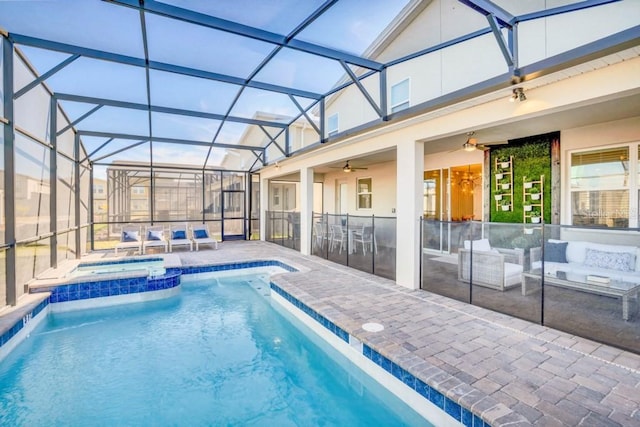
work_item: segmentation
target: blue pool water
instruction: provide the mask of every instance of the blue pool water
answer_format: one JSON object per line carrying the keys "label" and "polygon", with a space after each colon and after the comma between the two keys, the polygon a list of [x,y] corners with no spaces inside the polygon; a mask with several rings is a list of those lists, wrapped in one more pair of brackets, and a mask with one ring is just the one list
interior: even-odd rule
{"label": "blue pool water", "polygon": [[183,282],[181,295],[165,300],[78,312],[51,314],[29,337],[0,364],[0,425],[40,426],[45,425],[108,425],[361,426],[427,425],[426,421],[330,349],[323,349],[271,306],[265,275],[253,275]]}

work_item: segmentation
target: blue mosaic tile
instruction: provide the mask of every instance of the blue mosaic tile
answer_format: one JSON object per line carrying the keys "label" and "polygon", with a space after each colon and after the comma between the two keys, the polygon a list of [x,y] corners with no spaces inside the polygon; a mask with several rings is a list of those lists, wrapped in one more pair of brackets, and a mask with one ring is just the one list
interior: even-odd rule
{"label": "blue mosaic tile", "polygon": [[415,381],[414,390],[427,399],[430,400],[430,393],[431,387],[420,379],[416,378]]}
{"label": "blue mosaic tile", "polygon": [[465,408],[462,408],[461,419],[461,423],[466,427],[472,427],[473,425],[473,416],[472,412]]}
{"label": "blue mosaic tile", "polygon": [[445,412],[458,421],[462,420],[461,419],[461,406],[457,403],[447,398],[444,402],[444,408]]}
{"label": "blue mosaic tile", "polygon": [[390,371],[393,376],[398,379],[401,380],[403,376],[403,371],[405,370],[395,363],[392,362],[391,365],[391,371]]}
{"label": "blue mosaic tile", "polygon": [[404,384],[415,390],[415,385],[416,379],[414,375],[403,369],[403,372],[401,380]]}
{"label": "blue mosaic tile", "polygon": [[430,392],[430,401],[437,406],[442,409],[444,409],[444,401],[445,399],[443,394],[432,388]]}
{"label": "blue mosaic tile", "polygon": [[381,362],[380,366],[388,372],[392,373],[391,372],[392,370],[391,365],[392,367],[392,361],[387,358],[381,355]]}

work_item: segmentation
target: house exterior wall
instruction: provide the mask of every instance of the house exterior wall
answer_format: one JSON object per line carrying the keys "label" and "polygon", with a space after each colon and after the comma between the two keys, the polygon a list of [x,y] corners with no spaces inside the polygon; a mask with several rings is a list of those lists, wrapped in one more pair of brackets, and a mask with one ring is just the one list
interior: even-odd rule
{"label": "house exterior wall", "polygon": [[[333,173],[324,174],[324,211],[333,214],[339,214],[338,197],[338,183],[347,183],[348,193],[347,206],[349,215],[369,216],[373,215],[378,216],[394,217],[396,213],[392,211],[396,206],[396,162],[385,162],[367,166],[367,170],[358,170],[348,173],[338,170]],[[361,178],[372,178],[372,209],[357,209],[357,181]]]}
{"label": "house exterior wall", "polygon": [[[601,148],[613,146],[620,144],[633,143],[630,155],[630,163],[639,164],[637,150],[640,143],[640,115],[626,119],[565,130],[561,132],[561,196],[562,204],[565,208],[561,209],[561,224],[571,224],[571,213],[570,209],[571,197],[571,162],[570,164],[571,154],[574,150],[583,150],[589,148]],[[634,226],[634,219],[638,218],[639,195],[631,192],[629,196],[631,206],[637,208],[632,208],[630,214],[630,225]],[[629,244],[638,244],[639,237],[620,231],[616,237]],[[640,171],[636,170],[636,176],[630,176],[629,180],[640,180]],[[611,230],[603,234],[603,244],[610,236]],[[632,174],[635,166],[631,165]],[[635,226],[640,228],[640,223]]]}
{"label": "house exterior wall", "polygon": [[[640,14],[640,2],[632,0],[625,0],[610,4],[545,18],[528,21],[519,24],[518,28],[519,50],[519,66],[527,65],[567,51],[637,25]],[[532,10],[536,10],[561,6],[567,2],[556,0],[536,0],[525,2],[515,2],[507,0],[501,0],[496,4],[501,4],[518,14],[528,13]]]}

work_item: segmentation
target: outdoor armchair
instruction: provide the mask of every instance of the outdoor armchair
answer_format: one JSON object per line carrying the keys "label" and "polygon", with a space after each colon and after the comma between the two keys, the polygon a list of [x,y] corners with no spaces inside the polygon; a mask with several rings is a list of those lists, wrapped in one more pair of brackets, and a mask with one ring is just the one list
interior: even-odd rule
{"label": "outdoor armchair", "polygon": [[474,241],[473,254],[466,240],[465,244],[466,248],[459,249],[458,254],[458,280],[468,282],[471,280],[474,285],[479,285],[498,290],[504,291],[511,287],[519,285],[522,281],[522,277],[524,260],[524,249],[516,249],[490,248],[488,240],[484,239]]}
{"label": "outdoor armchair", "polygon": [[141,230],[139,225],[124,225],[121,232],[120,237],[120,241],[116,244],[115,249],[115,254],[117,254],[119,249],[135,249],[141,251],[142,240],[141,235]]}
{"label": "outdoor armchair", "polygon": [[145,226],[144,240],[142,246],[142,253],[145,255],[147,248],[158,247],[164,248],[164,251],[167,252],[168,243],[165,237],[165,231],[163,226]]}
{"label": "outdoor armchair", "polygon": [[212,245],[216,250],[218,247],[218,240],[211,237],[211,233],[206,225],[194,225],[191,229],[191,237],[196,247],[196,251],[200,250],[199,249],[200,245]]}

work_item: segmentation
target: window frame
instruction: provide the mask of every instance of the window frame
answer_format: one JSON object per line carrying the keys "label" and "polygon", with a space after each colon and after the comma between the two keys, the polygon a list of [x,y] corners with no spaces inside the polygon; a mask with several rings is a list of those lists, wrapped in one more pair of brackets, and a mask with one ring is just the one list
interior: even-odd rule
{"label": "window frame", "polygon": [[[628,205],[626,210],[628,221],[627,227],[621,228],[640,228],[640,141],[630,141],[632,142],[617,144],[611,144],[568,150],[567,155],[567,163],[566,167],[567,175],[566,182],[568,190],[566,194],[566,218],[568,224],[574,224],[574,217],[576,214],[573,209],[573,194],[586,191],[602,192],[611,191],[627,191]],[[573,178],[572,174],[573,160],[573,155],[578,154],[626,148],[628,153],[628,171],[627,186],[621,186],[604,185],[596,187],[584,188],[574,188],[572,184]],[[579,225],[581,227],[602,227],[602,223],[593,223],[595,224]],[[608,216],[609,219],[614,218]]]}
{"label": "window frame", "polygon": [[400,100],[402,101],[390,104],[389,109],[391,113],[395,113],[401,111],[410,107],[412,102],[410,101],[411,95],[411,77],[406,77],[406,78],[398,82],[391,86],[389,100],[392,102],[395,89],[406,83],[407,87],[407,94],[406,99]]}
{"label": "window frame", "polygon": [[[373,180],[371,176],[367,177],[360,177],[356,178],[356,210],[373,210],[373,205],[372,201],[373,199],[373,193],[372,186]],[[369,186],[368,191],[360,191],[360,181],[369,181]],[[369,196],[369,207],[362,207],[360,201],[361,203],[361,196]]]}

